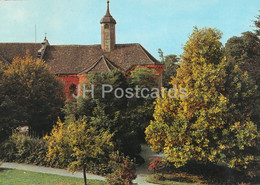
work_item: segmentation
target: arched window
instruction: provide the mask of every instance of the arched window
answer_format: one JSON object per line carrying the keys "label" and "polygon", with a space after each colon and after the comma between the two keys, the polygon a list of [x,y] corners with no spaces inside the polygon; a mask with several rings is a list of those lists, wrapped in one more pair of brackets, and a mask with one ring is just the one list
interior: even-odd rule
{"label": "arched window", "polygon": [[73,83],[72,83],[69,88],[70,92],[70,93],[74,93],[75,92],[77,88],[75,84]]}

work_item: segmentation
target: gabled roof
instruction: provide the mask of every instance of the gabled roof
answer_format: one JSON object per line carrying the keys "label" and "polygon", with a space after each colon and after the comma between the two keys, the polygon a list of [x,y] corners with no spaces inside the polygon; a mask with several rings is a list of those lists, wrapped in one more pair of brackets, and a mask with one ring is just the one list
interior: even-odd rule
{"label": "gabled roof", "polygon": [[82,70],[83,71],[78,74],[85,74],[91,72],[99,72],[97,71],[109,72],[115,69],[117,69],[120,67],[116,67],[112,62],[110,62],[104,55],[100,57],[93,65],[86,69]]}
{"label": "gabled roof", "polygon": [[[125,71],[129,70],[132,66],[139,65],[160,65],[160,63],[147,51],[139,44],[116,44],[115,49],[110,52],[105,52],[102,50],[100,45],[47,45],[43,58],[46,62],[52,73],[57,74],[79,74],[97,71],[104,71],[111,70],[117,68]],[[13,58],[19,56],[23,56],[27,53],[33,56],[33,57],[37,57],[38,51],[41,47],[41,44],[25,43],[0,43],[0,56],[6,60],[11,63]]]}

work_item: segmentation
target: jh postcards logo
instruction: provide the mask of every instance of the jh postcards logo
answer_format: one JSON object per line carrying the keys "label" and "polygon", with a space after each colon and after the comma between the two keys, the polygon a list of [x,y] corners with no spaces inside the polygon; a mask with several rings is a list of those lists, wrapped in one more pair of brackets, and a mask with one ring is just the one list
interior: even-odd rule
{"label": "jh postcards logo", "polygon": [[[161,96],[164,97],[166,93],[171,98],[175,98],[179,97],[182,98],[186,98],[187,96],[187,89],[183,88],[178,89],[176,85],[168,90],[167,88],[163,88],[162,91],[158,88],[142,88],[137,85],[136,84],[135,88],[130,88],[130,87],[125,89],[121,88],[114,88],[112,85],[108,84],[102,84],[101,87],[101,92],[102,98],[106,98],[106,95],[113,93],[114,97],[119,99],[122,98],[129,98],[127,99],[136,98],[145,98],[143,99],[151,98],[155,99],[159,97],[160,97],[160,93],[161,91]],[[95,98],[95,85],[92,84],[90,89],[84,84],[82,85],[78,85],[77,92],[77,94],[72,94],[73,98],[79,98],[81,95],[84,99],[86,96],[86,94],[90,94],[91,98]]]}

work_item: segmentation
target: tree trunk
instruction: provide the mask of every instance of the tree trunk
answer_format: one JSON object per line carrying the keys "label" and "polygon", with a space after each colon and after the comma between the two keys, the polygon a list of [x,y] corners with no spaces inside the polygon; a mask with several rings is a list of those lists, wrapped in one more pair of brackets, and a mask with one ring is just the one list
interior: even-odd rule
{"label": "tree trunk", "polygon": [[87,185],[86,171],[86,166],[84,164],[83,168],[83,172],[84,180],[84,184]]}

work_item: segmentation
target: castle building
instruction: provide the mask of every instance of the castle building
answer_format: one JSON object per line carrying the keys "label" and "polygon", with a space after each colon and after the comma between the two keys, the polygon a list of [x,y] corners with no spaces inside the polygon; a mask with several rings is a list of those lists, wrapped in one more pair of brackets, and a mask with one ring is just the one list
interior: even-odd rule
{"label": "castle building", "polygon": [[28,54],[34,57],[36,57],[45,61],[50,71],[58,77],[61,81],[65,83],[65,92],[68,96],[70,92],[70,87],[77,86],[84,78],[85,80],[87,74],[91,72],[108,72],[117,69],[122,70],[125,74],[129,74],[134,69],[138,67],[142,67],[156,70],[160,74],[156,77],[159,87],[162,80],[162,73],[164,66],[159,62],[144,48],[139,43],[129,44],[116,44],[116,20],[111,16],[109,8],[109,1],[107,1],[107,12],[100,22],[101,26],[101,45],[51,45],[45,36],[43,43],[0,43],[0,61],[2,61],[10,64],[15,57],[22,57]]}

